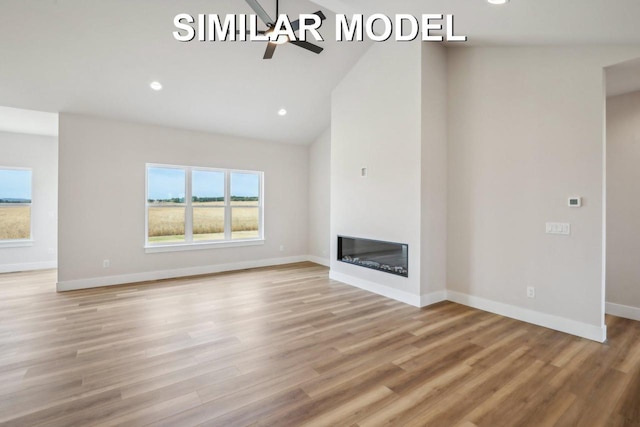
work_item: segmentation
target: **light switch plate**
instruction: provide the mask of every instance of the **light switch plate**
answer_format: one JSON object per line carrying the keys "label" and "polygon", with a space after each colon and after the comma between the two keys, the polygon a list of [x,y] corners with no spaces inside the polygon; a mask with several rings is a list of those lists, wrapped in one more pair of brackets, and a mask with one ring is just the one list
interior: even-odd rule
{"label": "light switch plate", "polygon": [[546,234],[565,235],[571,235],[571,225],[568,223],[546,223]]}

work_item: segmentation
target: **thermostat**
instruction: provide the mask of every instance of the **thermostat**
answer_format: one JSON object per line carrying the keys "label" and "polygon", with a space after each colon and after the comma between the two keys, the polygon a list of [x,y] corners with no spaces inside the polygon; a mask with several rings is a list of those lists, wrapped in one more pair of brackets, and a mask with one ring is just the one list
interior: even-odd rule
{"label": "thermostat", "polygon": [[582,198],[580,197],[572,197],[568,199],[568,205],[569,207],[578,208],[582,206]]}

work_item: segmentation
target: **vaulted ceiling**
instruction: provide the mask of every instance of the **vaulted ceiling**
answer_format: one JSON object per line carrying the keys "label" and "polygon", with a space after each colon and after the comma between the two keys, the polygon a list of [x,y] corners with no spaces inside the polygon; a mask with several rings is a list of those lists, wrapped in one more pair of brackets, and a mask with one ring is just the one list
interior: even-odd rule
{"label": "vaulted ceiling", "polygon": [[[369,43],[340,43],[335,41],[333,13],[455,13],[456,33],[469,36],[469,45],[640,44],[637,20],[640,15],[640,2],[633,0],[514,0],[503,6],[494,6],[480,0],[280,0],[281,12],[293,16],[322,9],[328,18],[321,30],[326,41],[321,44],[326,50],[319,56],[291,45],[279,46],[272,61],[262,60],[265,42],[237,43],[203,42],[179,43],[173,39],[173,17],[179,13],[214,13],[218,14],[253,13],[244,0],[3,0],[0,4],[0,105],[51,112],[72,112],[292,143],[309,143],[330,124],[330,92],[368,48]],[[260,0],[266,9],[275,16],[275,0]],[[158,80],[165,86],[161,92],[150,91],[149,82]],[[290,114],[281,118],[276,112],[285,107]]]}
{"label": "vaulted ceiling", "polygon": [[[180,43],[173,39],[173,19],[179,13],[214,14],[254,13],[243,0],[1,0],[0,8],[0,105],[51,112],[72,112],[292,143],[309,143],[329,125],[331,91],[366,49],[367,45],[337,43],[333,34],[334,19],[325,8],[328,18],[320,31],[325,36],[324,53],[317,55],[291,45],[279,46],[272,60],[262,60],[266,42],[200,42]],[[281,12],[295,15],[314,12],[321,9],[317,4],[302,0],[281,0]],[[151,91],[148,84],[156,79],[165,87],[159,92]],[[275,0],[260,0],[274,17]],[[280,117],[277,113],[282,107],[288,110],[288,116]]]}
{"label": "vaulted ceiling", "polygon": [[455,14],[456,32],[469,36],[469,45],[551,45],[574,44],[640,44],[640,30],[637,22],[640,17],[640,3],[636,0],[510,0],[506,5],[492,5],[484,0],[314,0],[319,4],[333,9],[338,13],[384,13],[391,15],[398,13],[407,13],[415,15],[435,13]]}

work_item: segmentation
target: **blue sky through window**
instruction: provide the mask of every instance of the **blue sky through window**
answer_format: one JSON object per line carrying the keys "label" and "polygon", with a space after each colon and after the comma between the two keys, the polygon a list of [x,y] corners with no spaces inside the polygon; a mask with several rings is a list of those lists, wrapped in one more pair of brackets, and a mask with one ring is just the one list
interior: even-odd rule
{"label": "blue sky through window", "polygon": [[0,169],[0,199],[14,199],[22,201],[31,201],[32,197],[32,172],[29,170]]}
{"label": "blue sky through window", "polygon": [[225,191],[224,182],[224,172],[196,171],[198,170],[192,172],[192,196],[202,198],[224,198]]}
{"label": "blue sky through window", "polygon": [[[169,200],[175,198],[185,198],[186,172],[181,169],[150,167],[148,171],[148,192],[147,199],[152,200]],[[224,197],[224,172],[193,170],[192,175],[192,196],[202,198],[213,198]],[[233,172],[231,176],[231,195],[238,197],[259,197],[260,189],[260,179],[258,174]]]}
{"label": "blue sky through window", "polygon": [[148,173],[148,199],[155,200],[166,200],[176,198],[185,198],[185,171],[180,169],[160,168],[149,168]]}
{"label": "blue sky through window", "polygon": [[231,196],[242,197],[259,197],[259,177],[257,174],[239,173],[231,173]]}

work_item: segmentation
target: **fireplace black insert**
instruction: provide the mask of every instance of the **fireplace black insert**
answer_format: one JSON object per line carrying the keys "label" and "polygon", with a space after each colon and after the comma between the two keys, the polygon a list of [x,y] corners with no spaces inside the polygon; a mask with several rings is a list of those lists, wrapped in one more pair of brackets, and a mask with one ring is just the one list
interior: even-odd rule
{"label": "fireplace black insert", "polygon": [[405,277],[408,277],[408,245],[406,244],[365,239],[342,236],[338,236],[338,243],[337,260],[343,262],[388,273]]}

